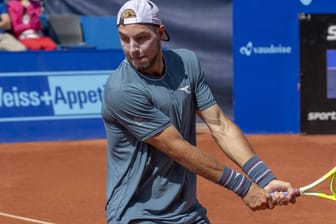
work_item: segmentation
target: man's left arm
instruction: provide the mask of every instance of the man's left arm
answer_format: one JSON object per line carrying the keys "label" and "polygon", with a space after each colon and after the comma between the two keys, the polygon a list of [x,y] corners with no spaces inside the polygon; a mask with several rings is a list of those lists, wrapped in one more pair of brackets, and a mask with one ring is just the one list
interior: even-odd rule
{"label": "man's left arm", "polygon": [[276,194],[272,199],[286,203],[290,199],[294,199],[294,192],[289,182],[277,180],[271,171],[256,154],[253,148],[238,126],[228,118],[217,104],[216,104],[206,109],[198,112],[198,114],[208,127],[213,138],[224,153],[234,162],[245,171],[246,174],[257,184],[269,192],[276,191],[288,191],[288,197],[285,199],[283,194]]}
{"label": "man's left arm", "polygon": [[226,155],[240,167],[242,167],[255,153],[252,147],[249,143],[246,138],[238,127],[226,116],[217,104],[216,104],[204,110],[199,112],[198,114],[205,123],[209,129],[212,136],[218,145]]}

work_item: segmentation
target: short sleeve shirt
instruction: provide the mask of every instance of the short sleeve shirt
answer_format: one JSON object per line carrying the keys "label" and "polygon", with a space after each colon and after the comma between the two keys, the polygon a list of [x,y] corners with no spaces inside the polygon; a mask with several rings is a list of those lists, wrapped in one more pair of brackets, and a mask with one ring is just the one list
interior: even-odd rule
{"label": "short sleeve shirt", "polygon": [[201,218],[206,218],[205,210],[196,199],[196,175],[192,173],[159,151],[143,141],[160,132],[171,125],[175,126],[189,143],[195,145],[196,141],[196,130],[195,125],[196,111],[205,109],[215,104],[215,100],[205,80],[204,74],[194,52],[182,49],[164,51],[165,73],[159,77],[142,74],[138,72],[125,60],[110,76],[105,86],[102,113],[108,142],[107,157],[107,198],[106,213],[108,222],[119,223],[126,223],[137,220],[157,220],[157,223],[192,223]]}

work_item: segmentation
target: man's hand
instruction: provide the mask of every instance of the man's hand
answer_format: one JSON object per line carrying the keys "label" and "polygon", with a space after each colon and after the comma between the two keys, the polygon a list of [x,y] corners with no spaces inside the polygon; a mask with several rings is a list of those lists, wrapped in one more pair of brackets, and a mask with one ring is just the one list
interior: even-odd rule
{"label": "man's hand", "polygon": [[294,203],[296,202],[296,198],[294,190],[290,183],[283,181],[275,179],[276,180],[272,180],[268,185],[266,185],[264,189],[271,194],[273,201],[274,205],[286,205],[289,203]]}
{"label": "man's hand", "polygon": [[267,191],[261,188],[257,185],[253,183],[250,188],[246,195],[242,198],[245,203],[250,209],[254,211],[258,210],[269,209],[273,209],[274,206],[272,197],[271,196]]}

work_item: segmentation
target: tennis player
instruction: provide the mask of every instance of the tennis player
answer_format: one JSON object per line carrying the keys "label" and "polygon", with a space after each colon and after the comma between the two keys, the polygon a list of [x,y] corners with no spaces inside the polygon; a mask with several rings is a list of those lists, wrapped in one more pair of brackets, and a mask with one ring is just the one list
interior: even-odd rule
{"label": "tennis player", "polygon": [[[162,50],[161,41],[168,41],[169,37],[159,17],[159,9],[153,2],[146,0],[129,0],[121,7],[118,13],[117,24],[122,48],[126,58],[110,76],[105,86],[102,113],[108,141],[107,152],[107,194],[106,211],[107,223],[112,224],[140,223],[201,224],[210,223],[205,209],[196,198],[196,176],[199,175],[236,193],[253,210],[273,208],[276,203],[287,204],[293,197],[293,190],[290,183],[276,179],[272,172],[258,157],[238,127],[224,115],[210,90],[199,62],[194,53],[186,49]],[[244,174],[232,169],[216,159],[204,150],[195,146],[196,140],[196,113],[200,116],[208,127],[215,141],[225,154],[243,169]],[[270,197],[270,192],[279,192],[288,191],[288,197],[281,193],[277,193]]]}

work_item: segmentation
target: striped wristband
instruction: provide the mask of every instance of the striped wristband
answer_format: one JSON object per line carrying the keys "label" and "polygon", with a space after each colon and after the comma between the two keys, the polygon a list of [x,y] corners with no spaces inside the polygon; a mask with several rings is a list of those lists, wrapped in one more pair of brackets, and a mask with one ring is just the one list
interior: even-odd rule
{"label": "striped wristband", "polygon": [[261,187],[263,188],[264,187],[271,181],[276,178],[271,171],[257,156],[254,156],[246,162],[243,166],[242,168],[245,173],[257,184]]}
{"label": "striped wristband", "polygon": [[246,177],[238,172],[231,169],[225,166],[224,169],[223,173],[221,177],[217,183],[231,190],[237,194],[241,197],[245,196],[249,189],[252,183],[251,180]]}

